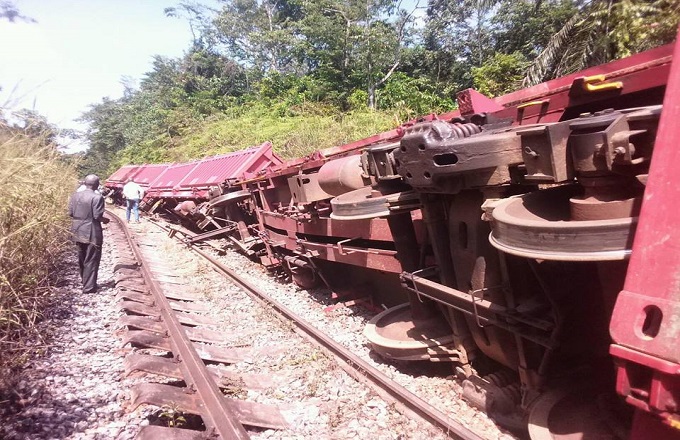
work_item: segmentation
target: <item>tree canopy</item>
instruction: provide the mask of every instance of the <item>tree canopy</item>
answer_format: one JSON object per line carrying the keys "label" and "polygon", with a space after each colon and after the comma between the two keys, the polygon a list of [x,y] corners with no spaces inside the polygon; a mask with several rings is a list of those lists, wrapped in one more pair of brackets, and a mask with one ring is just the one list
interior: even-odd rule
{"label": "tree canopy", "polygon": [[[680,16],[680,0],[459,0],[221,0],[217,9],[186,1],[164,11],[170,19],[187,20],[194,37],[184,56],[177,59],[155,56],[152,68],[137,85],[125,79],[126,93],[122,98],[93,104],[81,118],[91,126],[86,135],[91,147],[85,157],[85,166],[103,173],[123,159],[146,163],[175,159],[177,149],[197,138],[202,129],[224,133],[223,125],[241,125],[255,114],[286,130],[306,116],[318,122],[328,117],[345,123],[344,118],[370,111],[392,125],[424,114],[454,109],[456,92],[472,86],[491,97],[670,42],[674,38]],[[289,145],[275,146],[292,155],[301,153]],[[227,145],[223,148],[241,148],[247,145]],[[237,139],[255,139],[246,133]],[[189,149],[200,155],[194,146]]]}

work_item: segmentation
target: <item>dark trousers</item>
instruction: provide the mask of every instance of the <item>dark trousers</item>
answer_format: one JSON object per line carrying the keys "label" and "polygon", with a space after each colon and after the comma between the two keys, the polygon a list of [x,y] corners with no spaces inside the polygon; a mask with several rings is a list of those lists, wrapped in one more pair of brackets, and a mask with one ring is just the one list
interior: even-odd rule
{"label": "dark trousers", "polygon": [[79,258],[79,265],[80,273],[83,284],[83,292],[86,293],[95,292],[97,289],[97,278],[99,266],[101,258],[101,246],[87,243],[82,243],[78,242]]}

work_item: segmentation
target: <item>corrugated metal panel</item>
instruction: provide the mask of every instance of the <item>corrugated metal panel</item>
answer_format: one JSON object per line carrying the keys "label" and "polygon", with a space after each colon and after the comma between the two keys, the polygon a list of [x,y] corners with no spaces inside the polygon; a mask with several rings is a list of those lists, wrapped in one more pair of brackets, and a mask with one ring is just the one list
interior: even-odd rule
{"label": "corrugated metal panel", "polygon": [[110,187],[118,187],[124,185],[127,179],[139,170],[141,166],[139,165],[125,165],[113,173],[105,182],[105,186]]}
{"label": "corrugated metal panel", "polygon": [[220,184],[228,179],[242,178],[248,172],[252,173],[272,164],[273,160],[269,156],[277,157],[271,152],[271,143],[267,142],[259,146],[222,155],[207,158],[202,161],[184,178],[179,186],[183,189],[189,189],[206,188]]}
{"label": "corrugated metal panel", "polygon": [[153,182],[152,190],[170,190],[178,186],[179,184],[184,178],[199,162],[192,162],[190,163],[173,165],[167,168],[164,173],[157,178],[155,182]]}
{"label": "corrugated metal panel", "polygon": [[134,181],[144,187],[148,187],[151,182],[152,182],[166,170],[171,164],[150,164],[142,167],[134,176]]}
{"label": "corrugated metal panel", "polygon": [[[271,143],[267,142],[259,146],[248,149],[211,157],[189,163],[168,165],[152,165],[153,169],[146,169],[134,179],[140,184],[144,184],[142,176],[149,176],[149,183],[146,194],[150,197],[185,199],[200,199],[207,198],[208,189],[212,186],[217,186],[229,179],[239,179],[245,176],[254,174],[268,167],[282,163],[281,159],[273,153]],[[155,177],[151,177],[152,172]]]}

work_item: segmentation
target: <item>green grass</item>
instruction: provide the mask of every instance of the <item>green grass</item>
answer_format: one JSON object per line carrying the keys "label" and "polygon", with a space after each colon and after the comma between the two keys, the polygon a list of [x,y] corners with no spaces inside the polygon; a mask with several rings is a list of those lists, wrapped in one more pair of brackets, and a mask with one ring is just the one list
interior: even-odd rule
{"label": "green grass", "polygon": [[225,115],[204,121],[192,129],[182,137],[172,139],[162,137],[142,146],[128,147],[118,154],[116,160],[110,167],[109,171],[114,171],[122,165],[130,163],[179,162],[237,150],[271,141],[275,152],[284,158],[294,158],[304,156],[314,151],[344,144],[394,128],[400,123],[394,113],[364,110],[347,113],[340,113],[320,108],[306,108],[284,109],[257,104],[241,109],[237,115],[229,116]]}

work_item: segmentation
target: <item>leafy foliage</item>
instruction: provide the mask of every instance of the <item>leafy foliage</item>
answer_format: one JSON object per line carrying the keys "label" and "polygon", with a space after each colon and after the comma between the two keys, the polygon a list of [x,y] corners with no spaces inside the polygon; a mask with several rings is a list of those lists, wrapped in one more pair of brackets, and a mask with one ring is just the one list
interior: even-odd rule
{"label": "leafy foliage", "polygon": [[412,78],[403,73],[399,72],[390,77],[385,86],[379,95],[379,102],[386,107],[396,111],[401,121],[415,118],[430,113],[439,113],[451,110],[455,107],[452,97],[454,93],[447,93],[452,91],[445,89],[440,91],[431,81],[426,78]]}
{"label": "leafy foliage", "polygon": [[644,3],[631,0],[438,0],[403,2],[382,0],[221,0],[216,10],[187,1],[165,10],[166,15],[188,20],[195,38],[183,58],[171,59],[158,56],[138,87],[127,81],[125,96],[93,105],[82,117],[91,124],[87,137],[91,146],[82,163],[82,171],[110,172],[123,163],[181,160],[250,146],[269,139],[284,156],[306,154],[311,150],[353,140],[427,113],[452,110],[456,92],[472,86],[488,96],[497,96],[519,88],[522,77],[527,85],[671,41],[679,19],[679,0],[652,0]]}
{"label": "leafy foliage", "polygon": [[234,151],[268,141],[273,142],[276,152],[287,159],[302,156],[315,150],[335,146],[389,129],[398,123],[393,113],[365,110],[339,115],[331,108],[309,104],[299,107],[289,108],[287,114],[282,115],[279,108],[260,104],[251,104],[242,109],[241,114],[231,117],[216,117],[206,121],[200,126],[190,132],[178,143],[170,147],[160,142],[128,147],[121,151],[110,168],[114,170],[125,163],[161,162],[166,161],[185,161],[203,156]]}
{"label": "leafy foliage", "polygon": [[519,88],[523,79],[525,70],[529,64],[524,55],[518,51],[510,54],[497,53],[480,67],[476,68],[472,68],[472,75],[475,89],[485,95],[491,97],[499,96],[510,92]]}
{"label": "leafy foliage", "polygon": [[596,0],[578,5],[577,9],[548,43],[527,72],[525,81],[526,85],[534,84],[552,77],[560,76],[592,66],[630,55],[672,41],[680,19],[680,0],[653,0],[646,3],[632,0]]}

